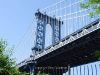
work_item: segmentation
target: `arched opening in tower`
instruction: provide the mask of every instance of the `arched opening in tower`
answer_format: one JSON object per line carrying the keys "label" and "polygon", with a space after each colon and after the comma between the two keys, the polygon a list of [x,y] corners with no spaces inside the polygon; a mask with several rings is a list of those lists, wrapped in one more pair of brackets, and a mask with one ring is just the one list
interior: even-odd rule
{"label": "arched opening in tower", "polygon": [[48,24],[47,23],[46,28],[45,41],[45,48],[51,45],[52,45],[52,28],[50,24]]}

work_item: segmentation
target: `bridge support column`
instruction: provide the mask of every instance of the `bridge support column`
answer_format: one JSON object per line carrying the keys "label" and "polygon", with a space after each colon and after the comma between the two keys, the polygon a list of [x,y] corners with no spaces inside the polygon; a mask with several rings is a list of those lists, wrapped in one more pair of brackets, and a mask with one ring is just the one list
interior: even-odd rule
{"label": "bridge support column", "polygon": [[37,65],[31,64],[29,65],[30,71],[30,75],[35,75],[35,66]]}
{"label": "bridge support column", "polygon": [[30,71],[30,75],[35,75],[35,69],[37,62],[35,61],[34,63],[30,63],[29,65]]}
{"label": "bridge support column", "polygon": [[47,74],[52,75],[63,75],[63,68],[59,67],[55,67],[47,70]]}
{"label": "bridge support column", "polygon": [[30,75],[33,75],[34,71],[34,65],[30,65],[29,68],[30,66]]}

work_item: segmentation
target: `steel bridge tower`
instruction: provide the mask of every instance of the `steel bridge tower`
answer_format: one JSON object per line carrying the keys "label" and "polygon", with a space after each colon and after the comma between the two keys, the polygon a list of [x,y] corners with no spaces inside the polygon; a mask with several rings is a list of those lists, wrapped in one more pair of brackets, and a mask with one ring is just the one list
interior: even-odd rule
{"label": "steel bridge tower", "polygon": [[63,23],[60,18],[59,20],[54,17],[56,16],[52,17],[48,16],[45,12],[44,14],[42,13],[38,10],[35,14],[37,26],[36,38],[35,47],[31,48],[33,49],[31,50],[38,51],[44,50],[45,46],[45,39],[46,25],[49,24],[50,24],[52,29],[52,44],[56,43],[56,42],[60,41],[61,37],[61,26]]}

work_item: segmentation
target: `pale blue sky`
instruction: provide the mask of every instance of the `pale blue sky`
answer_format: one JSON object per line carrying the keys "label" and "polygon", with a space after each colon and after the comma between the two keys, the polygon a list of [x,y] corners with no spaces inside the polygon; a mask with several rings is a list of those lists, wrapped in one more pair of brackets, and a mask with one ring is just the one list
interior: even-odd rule
{"label": "pale blue sky", "polygon": [[61,0],[51,0],[53,1],[49,0],[0,0],[0,38],[6,39],[8,41],[10,48],[13,44],[14,45],[16,46],[21,38],[22,38],[22,36],[25,32],[27,28],[31,22],[37,9],[39,8],[40,9],[44,8],[57,2]]}
{"label": "pale blue sky", "polygon": [[[10,48],[14,45],[15,47],[15,49],[21,39],[26,30],[32,21],[34,17],[35,13],[39,7],[39,9],[42,9],[55,3],[61,0],[52,0],[54,1],[46,0],[0,0],[0,38],[3,38],[5,41],[6,39],[9,45],[8,44],[8,48]],[[21,62],[22,60],[21,59],[22,57],[19,58],[18,55],[19,49],[17,49],[17,51],[14,50],[15,53],[14,56],[11,57],[15,58],[15,57],[19,59],[15,60],[18,62],[19,61]],[[33,47],[33,46],[34,45],[30,46]],[[30,50],[31,52],[31,47]],[[28,57],[30,56],[29,54]],[[33,29],[35,29],[34,27]],[[23,56],[22,54],[21,56]]]}

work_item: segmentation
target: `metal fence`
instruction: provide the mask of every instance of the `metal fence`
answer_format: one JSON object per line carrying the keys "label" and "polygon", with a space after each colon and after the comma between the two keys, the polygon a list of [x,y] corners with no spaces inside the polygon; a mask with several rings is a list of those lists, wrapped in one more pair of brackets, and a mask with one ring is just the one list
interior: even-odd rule
{"label": "metal fence", "polygon": [[44,72],[44,75],[46,74],[49,75],[100,75],[100,61],[96,62],[95,62],[87,64],[74,67],[70,68],[70,65],[69,65],[65,67],[49,67],[51,66],[45,67],[38,67],[34,68],[38,71],[36,72],[41,72],[43,74]]}

